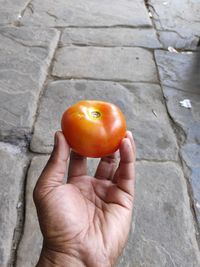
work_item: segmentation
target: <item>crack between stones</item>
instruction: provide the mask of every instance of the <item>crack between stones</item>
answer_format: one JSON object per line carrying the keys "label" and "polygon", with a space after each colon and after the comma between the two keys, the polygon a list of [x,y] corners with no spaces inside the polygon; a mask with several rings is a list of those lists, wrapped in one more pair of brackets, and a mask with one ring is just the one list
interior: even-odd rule
{"label": "crack between stones", "polygon": [[[159,18],[160,17],[153,5],[149,4],[148,3],[147,8],[149,11],[150,13],[151,11],[152,17],[152,22],[155,28],[156,30],[157,28],[155,22],[156,20],[158,22],[161,28],[163,28],[161,21]],[[154,13],[157,17],[156,19],[154,15]]]}
{"label": "crack between stones", "polygon": [[22,19],[24,15],[27,8],[30,8],[32,11],[32,6],[33,6],[31,2],[34,0],[29,0],[23,10],[20,12],[21,17]]}
{"label": "crack between stones", "polygon": [[[158,18],[159,16],[159,15],[154,7],[154,6],[149,3],[149,0],[144,0],[145,4],[146,7],[149,12],[153,11],[157,16]],[[152,9],[152,10],[151,11],[151,9]]]}
{"label": "crack between stones", "polygon": [[73,25],[63,26],[56,26],[52,28],[54,28],[59,30],[70,29],[110,29],[117,28],[134,29],[152,29],[152,26],[150,25],[137,25],[137,26],[125,24],[114,24],[116,25],[104,26],[91,26],[93,25],[87,26],[77,26]]}
{"label": "crack between stones", "polygon": [[[161,45],[163,48],[163,45],[160,39],[160,36],[157,30],[157,29],[156,25],[154,21],[153,14],[152,14],[152,18],[150,18],[154,29],[157,37],[158,41]],[[145,5],[148,12],[148,13],[150,12],[152,13],[150,7],[152,8],[155,13],[159,18],[159,16],[153,6],[149,4],[149,0],[144,0]]]}
{"label": "crack between stones", "polygon": [[97,79],[89,77],[75,77],[71,76],[65,77],[66,76],[60,77],[55,75],[51,75],[52,80],[55,81],[64,81],[77,80],[94,81],[110,82],[125,83],[138,83],[155,84],[159,84],[159,82],[157,81],[144,81],[140,80],[134,81],[128,80],[124,79],[126,80],[114,79],[116,80],[108,79]]}
{"label": "crack between stones", "polygon": [[6,136],[0,137],[0,142],[2,142],[14,145],[20,147],[21,150],[25,152],[27,151],[28,147],[28,145],[30,142],[32,134],[30,132],[29,133],[27,128],[20,128],[19,132],[17,132],[17,137],[16,135],[16,131],[14,131],[8,136]]}
{"label": "crack between stones", "polygon": [[[143,49],[152,53],[156,50],[159,50],[168,52],[170,51],[166,48],[162,47],[148,47],[136,45],[106,45],[92,44],[78,43],[74,42],[66,44],[62,44],[62,42],[60,42],[58,48],[71,47],[87,47],[104,48],[139,48]],[[177,53],[184,53],[189,52],[196,53],[200,52],[198,50],[182,49],[175,49],[179,52]],[[162,44],[159,40],[158,42],[162,45]],[[200,43],[200,41],[198,42]],[[200,44],[198,45],[200,46]],[[157,35],[157,32],[156,33]]]}
{"label": "crack between stones", "polygon": [[[111,29],[115,28],[122,29],[122,28],[129,29],[139,29],[137,30],[146,29],[150,29],[154,28],[150,25],[139,25],[135,26],[133,25],[119,24],[115,24],[117,25],[103,26],[91,26],[93,25],[87,26],[80,26],[82,25],[77,26],[73,25],[59,26],[53,26],[48,28],[56,29],[61,31],[65,29]],[[19,21],[21,20],[18,20],[14,22],[14,26],[22,26],[27,27],[40,28],[40,25],[24,25]],[[0,28],[1,27],[13,26],[13,23],[12,22],[8,23],[0,24]]]}
{"label": "crack between stones", "polygon": [[[57,51],[59,43],[61,39],[61,31],[59,31],[59,36],[55,49],[54,48],[54,53],[53,53],[51,61],[47,70],[46,80],[44,82],[41,90],[40,91],[39,96],[37,100],[37,107],[34,117],[33,124],[31,132],[31,135],[33,135],[35,127],[35,125],[39,112],[40,103],[43,95],[44,95],[45,90],[46,86],[49,81],[50,79],[51,81],[51,76],[53,65],[55,59],[55,55]],[[30,146],[29,148],[29,149],[31,153]]]}
{"label": "crack between stones", "polygon": [[137,46],[129,45],[118,46],[116,45],[103,45],[93,44],[77,43],[70,43],[68,44],[59,44],[59,47],[57,48],[70,47],[87,47],[104,48],[140,48],[148,51],[152,53],[153,53],[154,49],[158,48],[159,49],[161,48],[159,47],[152,48],[148,47],[142,46],[135,45]]}
{"label": "crack between stones", "polygon": [[49,16],[54,18],[56,22],[56,20],[59,18],[57,16],[47,11],[46,14],[49,15]]}

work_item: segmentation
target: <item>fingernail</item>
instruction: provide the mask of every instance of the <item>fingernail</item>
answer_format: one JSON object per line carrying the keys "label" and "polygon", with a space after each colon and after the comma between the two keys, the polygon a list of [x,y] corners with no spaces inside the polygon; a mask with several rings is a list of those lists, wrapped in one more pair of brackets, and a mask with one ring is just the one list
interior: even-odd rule
{"label": "fingernail", "polygon": [[133,137],[133,136],[131,131],[128,131],[128,132],[131,137]]}
{"label": "fingernail", "polygon": [[131,137],[130,136],[131,132],[128,130],[127,129],[126,134],[125,138]]}

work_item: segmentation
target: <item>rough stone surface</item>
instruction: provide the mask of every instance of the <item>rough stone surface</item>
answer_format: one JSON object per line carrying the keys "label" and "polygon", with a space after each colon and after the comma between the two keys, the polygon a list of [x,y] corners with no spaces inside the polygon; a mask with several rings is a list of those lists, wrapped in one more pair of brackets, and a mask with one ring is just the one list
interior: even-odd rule
{"label": "rough stone surface", "polygon": [[82,99],[97,99],[114,103],[120,107],[124,113],[126,117],[128,128],[132,130],[138,144],[138,149],[137,156],[140,158],[170,160],[176,160],[178,150],[175,138],[167,117],[166,111],[162,101],[161,88],[157,85],[140,84],[130,85],[132,84],[121,85],[117,83],[107,82],[78,80],[74,80],[70,81],[59,81],[49,84],[45,91],[39,110],[39,115],[37,119],[33,136],[31,143],[31,150],[42,153],[48,153],[52,150],[54,132],[60,128],[60,122],[62,114],[69,106]]}
{"label": "rough stone surface", "polygon": [[173,53],[165,51],[157,50],[155,52],[156,64],[157,62],[161,83],[165,86],[172,87],[183,90],[189,92],[200,94],[200,53],[193,53],[189,54],[185,53]]}
{"label": "rough stone surface", "polygon": [[152,48],[160,48],[161,46],[157,38],[155,30],[151,29],[131,28],[81,28],[83,29],[77,28],[66,28],[63,33],[61,40],[61,45],[73,45],[71,44],[77,45],[100,46],[134,46]]}
{"label": "rough stone surface", "polygon": [[168,118],[166,111],[165,106],[160,87],[156,85],[142,84],[125,83],[124,86],[129,89],[132,94],[133,99],[132,110],[133,108],[134,118],[130,113],[128,117],[130,120],[130,129],[133,133],[137,146],[137,158],[141,159],[162,160],[177,160],[178,147],[173,133]]}
{"label": "rough stone surface", "polygon": [[[197,142],[199,145],[200,141],[200,95],[188,93],[178,90],[176,90],[172,88],[164,87],[163,89],[167,104],[168,110],[175,123],[179,125],[184,131],[186,135],[186,138],[187,142],[193,143]],[[182,101],[185,99],[190,99],[193,108],[189,109],[185,108],[180,105],[180,101]]]}
{"label": "rough stone surface", "polygon": [[157,74],[155,64],[153,60],[153,56],[151,52],[141,48],[130,48],[117,47],[113,48],[85,47],[64,47],[59,49],[56,55],[56,60],[53,69],[53,75],[58,77],[71,78],[81,78],[101,80],[129,81],[138,81],[157,82]]}
{"label": "rough stone surface", "polygon": [[45,30],[30,28],[2,27],[0,30],[0,105],[0,138],[3,139],[5,137],[14,135],[15,138],[20,137],[24,134],[30,133],[33,123],[40,91],[46,78],[48,68],[50,63],[59,38],[58,30],[50,29]]}
{"label": "rough stone surface", "polygon": [[20,149],[12,145],[0,142],[0,182],[1,186],[0,195],[0,248],[0,267],[7,267],[9,262],[11,253],[12,243],[14,232],[17,225],[17,205],[20,198],[22,187],[24,181],[26,168],[28,163],[27,159],[20,150]]}
{"label": "rough stone surface", "polygon": [[174,163],[160,163],[140,162],[137,166],[136,171],[137,175],[136,184],[136,197],[134,214],[133,231],[129,239],[128,245],[121,259],[119,266],[124,267],[148,266],[149,267],[173,267],[177,266],[186,267],[196,267],[200,265],[200,260],[193,222],[187,190],[186,182],[183,176],[181,169]]}
{"label": "rough stone surface", "polygon": [[137,159],[158,160],[177,160],[177,156],[178,152],[177,144],[173,133],[170,124],[163,122],[154,120],[150,121],[143,119],[139,119],[134,122],[134,125],[130,129],[134,136],[136,142],[137,150]]}
{"label": "rough stone surface", "polygon": [[[177,126],[183,130],[184,134],[184,140],[182,137],[182,132],[178,131],[179,138],[186,142],[182,149],[182,158],[188,168],[184,168],[191,185],[194,197],[194,204],[199,224],[200,224],[200,190],[199,186],[200,180],[200,164],[198,167],[196,162],[200,161],[199,157],[200,131],[200,64],[199,66],[200,53],[185,54],[179,53],[173,53],[161,51],[156,51],[155,53],[156,61],[158,66],[161,82],[163,86],[163,90],[169,114]],[[189,99],[193,108],[189,109],[181,106],[180,102],[187,99]]]}
{"label": "rough stone surface", "polygon": [[53,27],[57,26],[61,27],[74,26],[114,26],[118,25],[137,26],[151,26],[151,22],[144,4],[143,0],[128,1],[130,0],[111,0],[109,1],[103,0],[100,2],[97,0],[59,0],[55,2],[54,0],[47,0],[41,1],[37,0],[33,0],[23,16],[22,23],[26,25],[40,25],[49,27]]}
{"label": "rough stone surface", "polygon": [[181,150],[183,158],[186,163],[188,167],[196,168],[200,167],[200,144],[187,144],[183,146]]}
{"label": "rough stone surface", "polygon": [[17,258],[17,263],[16,267],[20,267],[22,266],[26,267],[30,266],[36,266],[37,261],[38,261],[42,245],[42,234],[41,234],[37,217],[37,213],[35,207],[32,196],[35,185],[38,178],[48,159],[48,156],[40,156],[38,157],[34,157],[29,168],[27,180],[25,197],[26,201],[25,214],[25,219],[24,232],[18,249]]}
{"label": "rough stone surface", "polygon": [[190,50],[194,51],[198,49],[199,45],[199,37],[194,35],[192,37],[190,36],[188,37],[184,36],[184,37],[180,35],[180,34],[173,31],[167,32],[169,31],[157,31],[157,35],[158,35],[160,41],[164,48],[172,47],[176,49],[186,50]]}
{"label": "rough stone surface", "polygon": [[186,49],[195,48],[199,40],[200,34],[200,19],[199,15],[200,9],[200,2],[195,0],[189,1],[191,0],[175,0],[177,1],[171,0],[166,1],[154,0],[149,0],[148,3],[153,16],[154,21],[158,30],[161,31],[161,41],[163,41],[163,44],[173,46],[177,48],[182,48]]}
{"label": "rough stone surface", "polygon": [[196,215],[198,220],[199,228],[200,226],[200,144],[187,144],[183,146],[181,150],[181,154],[184,162],[189,169],[188,177],[189,177],[192,188],[194,199],[194,206],[196,211]]}
{"label": "rough stone surface", "polygon": [[0,14],[0,25],[3,25],[16,22],[18,19],[19,21],[21,17],[21,13],[25,8],[30,0],[8,0],[10,1],[4,0],[0,0],[0,7],[1,5]]}

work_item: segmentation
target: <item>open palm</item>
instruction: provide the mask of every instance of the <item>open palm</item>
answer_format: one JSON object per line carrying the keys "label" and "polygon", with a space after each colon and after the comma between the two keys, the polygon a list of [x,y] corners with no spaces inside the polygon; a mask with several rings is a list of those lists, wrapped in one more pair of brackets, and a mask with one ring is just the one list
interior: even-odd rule
{"label": "open palm", "polygon": [[127,132],[127,137],[122,142],[120,148],[120,164],[115,172],[116,167],[115,154],[101,159],[94,177],[87,176],[87,159],[71,151],[67,183],[64,183],[64,176],[69,155],[69,147],[60,131],[57,135],[57,141],[52,154],[36,185],[34,192],[34,199],[36,204],[40,225],[44,238],[44,248],[75,257],[80,257],[85,262],[86,266],[112,266],[122,251],[128,236],[132,214],[133,205],[134,183],[134,171],[135,151],[134,142],[130,132]]}

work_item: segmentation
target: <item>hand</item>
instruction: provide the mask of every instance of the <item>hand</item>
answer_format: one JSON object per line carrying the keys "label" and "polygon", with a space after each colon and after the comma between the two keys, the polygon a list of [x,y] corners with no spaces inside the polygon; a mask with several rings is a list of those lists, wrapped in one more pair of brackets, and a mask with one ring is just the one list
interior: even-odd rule
{"label": "hand", "polygon": [[[113,266],[124,248],[129,233],[131,222],[133,206],[135,173],[134,169],[135,165],[135,147],[132,135],[129,131],[126,136],[122,141],[119,149],[120,155],[120,162],[116,171],[115,154],[101,159],[94,177],[87,176],[87,159],[72,151],[70,154],[70,149],[62,133],[58,131],[55,135],[55,142],[54,149],[51,156],[38,181],[34,190],[34,199],[37,210],[40,226],[44,239],[42,252],[37,266],[75,266],[108,267]],[[64,175],[66,171],[67,161],[70,155],[70,160],[67,183],[64,182]]]}

